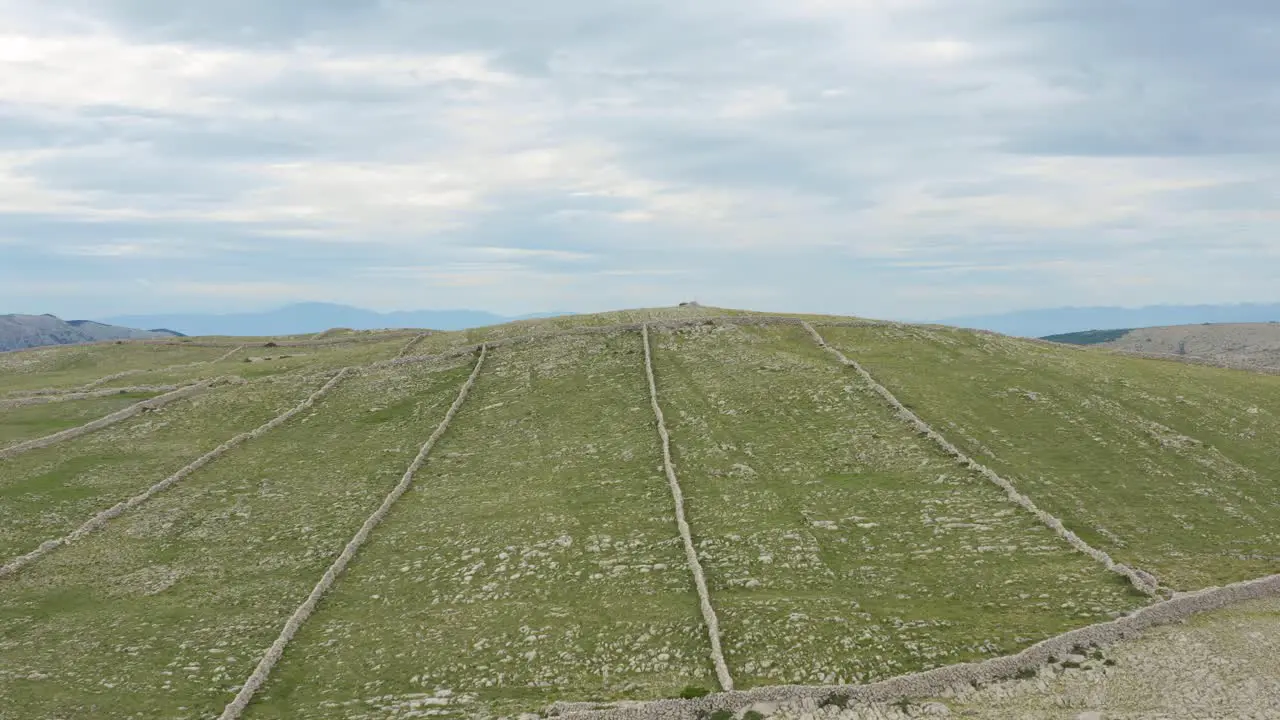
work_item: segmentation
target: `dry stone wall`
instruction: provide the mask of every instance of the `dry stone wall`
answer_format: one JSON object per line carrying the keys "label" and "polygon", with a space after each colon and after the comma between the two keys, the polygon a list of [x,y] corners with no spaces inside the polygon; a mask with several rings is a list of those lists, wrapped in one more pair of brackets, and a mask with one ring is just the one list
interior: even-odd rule
{"label": "dry stone wall", "polygon": [[4,399],[0,399],[0,408],[16,408],[44,404],[107,397],[115,395],[139,393],[165,393],[180,389],[180,385],[157,385],[153,386],[138,386],[115,388],[93,391],[54,393]]}
{"label": "dry stone wall", "polygon": [[425,332],[417,335],[407,342],[397,354],[396,358],[401,358],[407,356],[412,349],[421,342],[424,338],[428,337],[431,333]]}
{"label": "dry stone wall", "polygon": [[49,446],[62,441],[79,437],[138,415],[143,412],[158,409],[172,402],[189,397],[204,391],[215,385],[238,380],[229,378],[217,378],[185,386],[151,399],[145,400],[80,426],[39,438],[19,443],[0,450],[0,460],[8,459],[28,451]]}
{"label": "dry stone wall", "polygon": [[234,720],[240,717],[257,691],[265,682],[274,666],[282,656],[284,650],[298,630],[313,613],[321,598],[329,590],[377,525],[383,520],[394,504],[408,489],[416,473],[465,401],[480,372],[487,354],[487,347],[482,345],[473,371],[461,388],[457,397],[439,425],[424,444],[398,483],[347,544],[307,597],[286,622],[280,634],[264,654],[233,700],[224,709],[218,720]]}
{"label": "dry stone wall", "polygon": [[742,710],[756,703],[817,703],[838,696],[860,703],[888,703],[901,699],[936,697],[951,689],[992,683],[1016,676],[1019,672],[1040,667],[1082,649],[1107,646],[1137,635],[1150,628],[1178,622],[1196,614],[1219,609],[1250,600],[1280,596],[1280,573],[1257,579],[1190,593],[1179,593],[1170,599],[1141,608],[1131,614],[1109,621],[1073,630],[1035,644],[1018,653],[975,663],[960,663],[864,685],[805,686],[781,685],[755,688],[745,691],[719,693],[692,700],[664,700],[636,703],[629,706],[599,709],[593,703],[557,703],[548,708],[551,714],[583,720],[686,720],[720,709]]}
{"label": "dry stone wall", "polygon": [[671,458],[670,439],[658,399],[647,325],[641,325],[646,373],[652,404],[662,448],[664,469],[673,498],[676,521],[699,598],[700,608],[708,633],[711,649],[711,656],[721,688],[730,692],[733,688],[733,682],[722,651],[718,619],[710,600],[710,596],[703,571],[691,535],[691,530],[685,516],[683,496]]}
{"label": "dry stone wall", "polygon": [[[24,400],[32,398],[53,396],[72,395],[83,393],[89,393],[110,382],[135,375],[156,372],[165,372],[209,365],[225,360],[246,347],[245,345],[239,345],[215,359],[181,364],[152,369],[148,368],[131,369],[111,374],[94,380],[80,387],[70,390],[63,388],[47,388],[9,393],[5,396],[16,400]],[[127,388],[119,389],[113,388],[106,393],[131,391]]]}
{"label": "dry stone wall", "polygon": [[841,363],[854,369],[871,388],[896,410],[899,416],[933,441],[948,454],[965,466],[975,470],[1003,490],[1012,501],[1030,512],[1076,549],[1102,564],[1109,570],[1124,576],[1141,592],[1154,597],[1161,597],[1161,591],[1155,577],[1141,570],[1117,563],[1106,553],[1090,545],[1066,528],[1058,518],[1042,510],[1028,497],[1020,492],[1007,480],[985,466],[975,461],[960,450],[900,402],[895,396],[860,365],[826,343],[825,339],[810,325],[805,322],[804,327],[818,345],[834,355]]}
{"label": "dry stone wall", "polygon": [[337,338],[314,339],[285,341],[281,340],[265,340],[260,343],[251,343],[238,345],[228,342],[202,341],[145,340],[133,341],[139,344],[155,344],[188,347],[202,347],[217,348],[234,347],[241,348],[253,345],[264,345],[269,341],[276,347],[315,347],[348,344],[355,344],[392,339],[410,334],[414,331],[388,331],[379,333],[372,333],[365,335],[350,335]]}
{"label": "dry stone wall", "polygon": [[[13,559],[0,567],[0,578],[9,575],[58,548],[71,543],[105,526],[107,522],[165,490],[237,446],[252,439],[256,438],[282,424],[298,414],[308,409],[352,373],[351,368],[345,368],[298,405],[255,429],[235,436],[146,490],[99,513],[67,535],[46,541],[33,551]],[[215,381],[207,381],[206,386]]]}

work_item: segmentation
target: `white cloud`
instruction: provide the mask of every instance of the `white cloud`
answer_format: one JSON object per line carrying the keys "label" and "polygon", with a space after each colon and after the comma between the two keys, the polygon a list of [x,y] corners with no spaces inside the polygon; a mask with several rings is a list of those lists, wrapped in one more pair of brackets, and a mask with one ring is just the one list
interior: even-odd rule
{"label": "white cloud", "polygon": [[266,87],[295,73],[306,73],[327,81],[410,90],[452,81],[500,85],[514,84],[515,78],[492,69],[484,58],[478,55],[390,54],[345,54],[321,47],[301,46],[287,50],[217,49],[174,43],[132,43],[108,33],[37,36],[12,32],[0,33],[0,101],[19,105],[69,108],[107,105],[191,115],[260,117],[263,111],[238,99],[251,89]]}
{"label": "white cloud", "polygon": [[585,253],[561,250],[528,248],[482,246],[471,249],[471,252],[479,255],[501,259],[519,260],[524,259],[543,259],[570,262],[580,262],[594,259],[596,255]]}
{"label": "white cloud", "polygon": [[[209,299],[201,288],[245,287],[245,298],[326,297],[405,305],[448,297],[573,307],[602,302],[653,304],[644,298],[697,289],[746,302],[876,303],[898,286],[893,302],[924,312],[970,301],[1054,304],[1110,297],[1180,298],[1189,275],[1202,271],[1245,278],[1222,286],[1239,294],[1272,292],[1256,261],[1280,253],[1276,118],[1262,34],[1221,28],[1273,26],[1278,13],[1261,8],[1236,16],[1193,3],[1161,12],[1169,46],[1151,33],[1154,10],[1095,11],[1081,3],[912,0],[747,0],[741,3],[508,3],[437,6],[361,4],[294,13],[288,4],[39,3],[0,1],[0,237],[21,237],[5,254],[45,265],[49,278],[123,256],[157,268],[196,248],[216,259],[172,291]],[[315,282],[316,274],[364,276],[368,283]],[[831,273],[830,291],[802,278],[814,268]],[[1007,283],[983,295],[970,290],[974,277]],[[0,267],[0,286],[17,287]],[[1155,268],[1125,275],[1138,262]],[[1083,280],[1091,271],[1111,285]]]}

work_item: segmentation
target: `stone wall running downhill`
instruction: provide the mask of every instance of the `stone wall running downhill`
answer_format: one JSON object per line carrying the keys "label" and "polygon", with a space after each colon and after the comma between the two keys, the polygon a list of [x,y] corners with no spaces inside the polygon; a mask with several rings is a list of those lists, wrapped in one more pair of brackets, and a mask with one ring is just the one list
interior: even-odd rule
{"label": "stone wall running downhill", "polygon": [[145,411],[155,410],[175,401],[186,398],[204,391],[218,384],[236,381],[229,378],[216,378],[188,385],[159,396],[141,401],[128,407],[82,425],[42,437],[15,444],[0,450],[0,460],[9,459],[28,451],[49,446],[59,442],[82,436],[136,416]]}
{"label": "stone wall running downhill", "polygon": [[46,541],[33,551],[13,559],[0,566],[0,578],[11,574],[58,548],[75,541],[103,527],[108,521],[141,504],[213,461],[230,450],[275,428],[309,408],[352,373],[351,368],[345,368],[299,404],[255,429],[235,436],[146,490],[99,513],[67,535]]}
{"label": "stone wall running downhill", "polygon": [[658,432],[661,441],[664,469],[673,498],[676,522],[683,544],[688,565],[693,576],[702,614],[708,633],[711,649],[711,656],[721,688],[726,691],[733,690],[733,682],[722,651],[718,619],[710,600],[710,595],[691,535],[691,531],[686,519],[682,491],[671,460],[670,440],[658,398],[654,373],[647,325],[641,325],[646,375]]}
{"label": "stone wall running downhill", "polygon": [[282,656],[284,650],[298,630],[313,613],[321,598],[332,586],[376,526],[383,520],[394,504],[408,489],[416,473],[465,401],[480,372],[487,354],[487,347],[482,345],[479,350],[479,356],[471,374],[461,388],[457,397],[436,429],[422,446],[400,481],[384,499],[382,503],[366,520],[318,582],[308,596],[286,622],[280,634],[264,654],[233,700],[224,709],[218,720],[233,720],[239,718],[257,691],[266,681],[272,669]]}
{"label": "stone wall running downhill", "polygon": [[[14,393],[7,393],[5,397],[17,400],[58,395],[74,395],[80,393],[88,393],[110,382],[130,376],[155,372],[157,373],[199,367],[213,364],[224,361],[247,346],[239,345],[215,359],[180,364],[158,368],[139,368],[122,371],[98,378],[84,385],[72,389],[62,388],[50,388],[21,391]],[[113,389],[109,391],[127,391],[128,389]]]}
{"label": "stone wall running downhill", "polygon": [[267,340],[239,345],[230,342],[200,341],[149,340],[131,341],[137,344],[166,345],[170,346],[215,348],[263,346],[270,342],[275,347],[317,347],[375,342],[413,334],[417,331],[394,330],[364,335],[347,335],[335,338],[295,340]]}
{"label": "stone wall running downhill", "polygon": [[834,355],[841,363],[854,369],[871,388],[896,410],[899,417],[913,426],[961,464],[976,471],[1006,492],[1010,500],[1030,512],[1078,551],[1089,556],[1111,571],[1126,577],[1136,589],[1153,597],[1163,597],[1157,579],[1149,573],[1117,563],[1105,552],[1093,547],[1063,525],[1058,518],[1042,510],[1028,497],[1020,492],[1007,480],[985,466],[975,461],[960,450],[905,406],[864,368],[827,343],[821,335],[810,325],[805,322],[804,327],[818,345]]}
{"label": "stone wall running downhill", "polygon": [[396,355],[397,358],[401,358],[407,356],[411,350],[423,340],[431,334],[430,332],[424,332],[415,336],[406,343]]}
{"label": "stone wall running downhill", "polygon": [[146,393],[165,393],[180,389],[181,385],[158,385],[156,386],[137,386],[114,388],[92,391],[53,393],[5,399],[0,397],[0,409],[7,408],[16,408],[44,404],[100,398],[123,394]]}
{"label": "stone wall running downhill", "polygon": [[120,372],[99,378],[79,388],[80,391],[88,391],[115,380],[134,375],[155,372],[165,372],[200,367],[220,362],[230,357],[244,348],[244,345],[238,345],[215,359],[173,365],[157,369],[133,369]]}

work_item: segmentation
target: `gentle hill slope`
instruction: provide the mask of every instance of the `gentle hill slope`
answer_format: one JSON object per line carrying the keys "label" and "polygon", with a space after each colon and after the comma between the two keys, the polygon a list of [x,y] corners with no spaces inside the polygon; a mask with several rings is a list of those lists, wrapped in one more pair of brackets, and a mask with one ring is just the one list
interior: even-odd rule
{"label": "gentle hill slope", "polygon": [[[817,316],[774,317],[698,306],[532,320],[459,332],[343,332],[312,340],[191,339],[31,350],[0,356],[0,687],[14,717],[129,716],[266,718],[320,718],[512,715],[560,703],[659,699],[734,686],[719,702],[745,702],[782,684],[859,687],[912,672],[1009,655],[1056,635],[1131,614],[1178,594],[1280,573],[1280,378],[956,330]],[[94,417],[116,418],[87,432],[76,428]],[[658,428],[670,438],[669,467]]]}

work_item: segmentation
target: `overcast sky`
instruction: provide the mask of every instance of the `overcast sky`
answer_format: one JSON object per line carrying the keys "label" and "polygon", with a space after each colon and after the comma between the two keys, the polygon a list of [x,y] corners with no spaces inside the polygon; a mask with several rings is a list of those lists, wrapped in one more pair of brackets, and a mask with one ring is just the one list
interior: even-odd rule
{"label": "overcast sky", "polygon": [[668,305],[683,300],[765,310],[806,310],[911,319],[1058,305],[1276,302],[1280,293],[1280,2],[1262,0],[0,0],[0,310],[92,318],[130,312],[262,309],[297,300],[331,300],[380,310],[465,307],[507,313]]}

